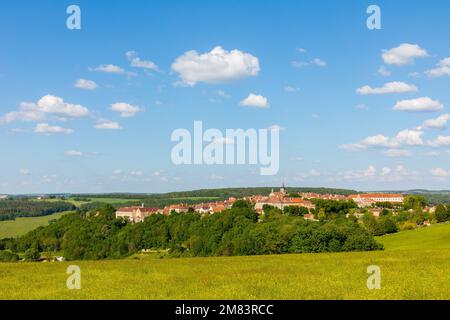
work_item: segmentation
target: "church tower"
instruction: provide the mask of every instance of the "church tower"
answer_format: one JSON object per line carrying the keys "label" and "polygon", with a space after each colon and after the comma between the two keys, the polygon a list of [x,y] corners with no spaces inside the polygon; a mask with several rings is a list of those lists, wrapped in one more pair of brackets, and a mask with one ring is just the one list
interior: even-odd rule
{"label": "church tower", "polygon": [[284,180],[280,189],[280,192],[284,195],[286,195],[286,190],[284,182]]}

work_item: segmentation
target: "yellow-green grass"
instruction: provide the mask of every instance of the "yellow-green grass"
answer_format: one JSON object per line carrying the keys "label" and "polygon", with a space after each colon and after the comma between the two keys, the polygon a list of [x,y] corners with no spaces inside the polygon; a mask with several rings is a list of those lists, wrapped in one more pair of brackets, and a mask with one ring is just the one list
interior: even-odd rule
{"label": "yellow-green grass", "polygon": [[[422,241],[415,241],[414,232],[404,232],[380,239],[386,246],[386,251],[368,252],[278,255],[267,256],[159,259],[154,255],[140,255],[122,260],[100,261],[78,261],[59,263],[28,263],[0,264],[0,299],[450,299],[450,248],[442,242],[448,243],[447,238],[439,236],[450,230],[450,223],[434,226],[417,231]],[[81,269],[81,290],[69,290],[66,286],[67,275],[66,270],[69,265],[78,265]],[[370,265],[378,265],[381,269],[381,290],[369,290],[366,285],[368,276],[366,268]],[[432,244],[432,248],[423,248],[424,241]],[[410,243],[406,249],[403,243]]]}
{"label": "yellow-green grass", "polygon": [[[450,298],[450,277],[447,270],[450,265],[450,249],[419,251],[399,251],[348,253],[237,257],[172,259],[156,259],[152,257],[142,257],[138,260],[130,259],[114,261],[82,261],[58,263],[38,263],[0,264],[0,299],[7,299],[446,299]],[[81,290],[68,290],[66,286],[67,275],[66,270],[70,264],[81,266]],[[368,290],[366,285],[367,277],[366,270],[369,265],[380,265],[382,280],[380,290]]]}
{"label": "yellow-green grass", "polygon": [[142,199],[136,199],[114,198],[108,198],[94,197],[92,198],[86,198],[90,200],[88,201],[81,200],[77,200],[74,198],[69,198],[64,200],[58,199],[49,199],[35,200],[38,201],[47,201],[51,202],[64,201],[71,203],[78,207],[84,204],[92,202],[99,202],[107,204],[113,204],[111,205],[132,202],[142,201]]}
{"label": "yellow-green grass", "polygon": [[17,218],[14,220],[0,221],[0,239],[4,238],[15,237],[26,234],[26,233],[39,227],[48,225],[51,220],[58,219],[69,212],[60,212],[49,215],[37,217],[29,217]]}
{"label": "yellow-green grass", "polygon": [[413,230],[405,231],[389,235],[378,237],[376,240],[384,245],[387,250],[406,250],[411,249],[415,250],[430,249],[450,249],[450,223],[441,223]]}

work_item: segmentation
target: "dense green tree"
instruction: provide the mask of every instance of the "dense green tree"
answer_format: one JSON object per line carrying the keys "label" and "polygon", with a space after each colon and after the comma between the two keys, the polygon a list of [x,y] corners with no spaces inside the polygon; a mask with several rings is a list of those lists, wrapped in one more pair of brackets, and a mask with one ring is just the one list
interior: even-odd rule
{"label": "dense green tree", "polygon": [[252,205],[249,201],[240,199],[235,202],[234,203],[232,206],[234,208],[247,208],[251,209],[253,207]]}
{"label": "dense green tree", "polygon": [[436,221],[439,223],[443,222],[448,221],[450,220],[450,208],[449,208],[446,206],[441,204],[436,207],[435,214]]}
{"label": "dense green tree", "polygon": [[16,262],[19,260],[19,256],[16,254],[7,250],[1,250],[0,253],[0,262]]}
{"label": "dense green tree", "polygon": [[420,195],[409,195],[405,197],[404,196],[404,200],[403,205],[406,210],[410,210],[411,209],[415,210],[421,208],[419,209],[423,209],[427,204],[425,197]]}
{"label": "dense green tree", "polygon": [[285,208],[284,206],[283,212],[288,215],[299,216],[304,216],[304,215],[309,213],[308,209],[304,207],[294,206],[286,206]]}
{"label": "dense green tree", "polygon": [[312,200],[315,205],[316,211],[324,210],[323,211],[327,219],[329,215],[334,214],[341,216],[344,216],[349,213],[353,209],[357,208],[356,203],[352,200],[342,200],[336,201],[338,200],[316,199]]}
{"label": "dense green tree", "polygon": [[391,233],[394,233],[398,231],[398,227],[396,221],[392,216],[388,215],[383,215],[378,218],[374,217],[371,213],[367,213],[363,216],[362,220],[364,227],[368,230],[369,234],[374,236],[378,236]]}
{"label": "dense green tree", "polygon": [[40,256],[40,253],[38,249],[34,248],[30,248],[25,251],[24,256],[25,261],[35,261],[39,260]]}

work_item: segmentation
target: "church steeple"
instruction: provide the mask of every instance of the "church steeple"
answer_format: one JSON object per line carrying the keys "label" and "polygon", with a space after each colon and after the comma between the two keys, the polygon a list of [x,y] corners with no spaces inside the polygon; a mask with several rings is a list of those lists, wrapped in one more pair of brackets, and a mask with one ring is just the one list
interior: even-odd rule
{"label": "church steeple", "polygon": [[284,196],[286,194],[286,190],[284,181],[283,179],[282,187],[281,185],[280,191]]}

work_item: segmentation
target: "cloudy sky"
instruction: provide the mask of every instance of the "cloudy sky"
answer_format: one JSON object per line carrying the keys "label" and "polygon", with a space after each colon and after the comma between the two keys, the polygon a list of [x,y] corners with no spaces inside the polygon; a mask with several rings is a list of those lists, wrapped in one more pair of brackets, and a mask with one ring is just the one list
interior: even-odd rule
{"label": "cloudy sky", "polygon": [[[68,30],[66,9],[72,1],[2,1],[0,8],[0,193],[89,192],[158,192],[215,187],[280,185],[283,179],[288,186],[320,186],[353,188],[361,190],[418,188],[450,189],[450,44],[448,40],[450,2],[444,1],[377,1],[382,13],[382,30],[369,30],[366,26],[368,1],[360,1],[238,1],[140,1],[132,4],[128,1],[76,1],[81,9],[81,30]],[[171,160],[171,133],[180,127],[192,131],[194,120],[201,120],[205,128],[231,129],[278,128],[280,133],[280,170],[276,176],[259,176],[259,165],[212,166],[175,166]]]}

